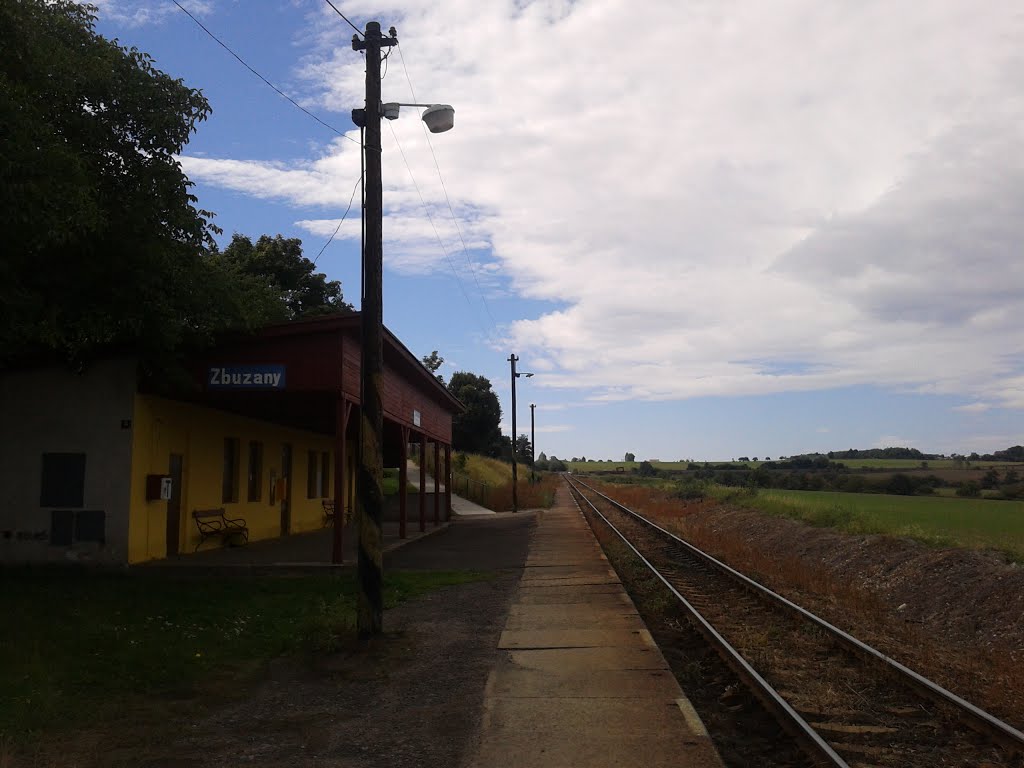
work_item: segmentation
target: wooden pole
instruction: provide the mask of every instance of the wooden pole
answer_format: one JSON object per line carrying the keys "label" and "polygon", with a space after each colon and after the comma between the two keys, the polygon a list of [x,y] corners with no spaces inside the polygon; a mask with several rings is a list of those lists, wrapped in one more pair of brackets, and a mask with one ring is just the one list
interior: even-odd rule
{"label": "wooden pole", "polygon": [[434,445],[434,525],[438,526],[440,522],[440,443],[435,440]]}
{"label": "wooden pole", "polygon": [[364,221],[365,241],[363,252],[363,291],[361,309],[361,417],[359,463],[357,482],[359,526],[358,568],[359,584],[357,631],[361,639],[383,633],[383,540],[382,529],[383,507],[383,422],[382,395],[383,366],[382,227],[381,128],[381,48],[397,45],[397,38],[382,38],[379,22],[367,22],[363,41],[353,37],[353,50],[365,50],[365,81],[366,97],[364,113],[365,133],[364,153],[366,169],[364,181],[365,199]]}
{"label": "wooden pole", "polygon": [[407,535],[407,494],[408,470],[407,466],[408,460],[408,446],[410,435],[410,429],[407,427],[401,427],[401,434],[402,443],[400,451],[399,484],[400,521],[399,534],[400,539],[405,539]]}

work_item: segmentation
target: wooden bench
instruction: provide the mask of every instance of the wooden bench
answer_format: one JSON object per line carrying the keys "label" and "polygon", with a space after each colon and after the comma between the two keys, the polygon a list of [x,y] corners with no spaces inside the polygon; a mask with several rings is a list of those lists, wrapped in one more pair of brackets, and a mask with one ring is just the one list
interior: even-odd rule
{"label": "wooden bench", "polygon": [[[334,499],[322,499],[323,517],[323,526],[325,527],[334,522],[336,505]],[[351,519],[351,509],[346,509],[341,525],[348,525]]]}
{"label": "wooden bench", "polygon": [[243,543],[248,543],[248,528],[245,520],[241,518],[226,518],[224,508],[217,509],[194,510],[192,515],[197,525],[200,539],[195,548],[195,552],[207,538],[216,537],[220,538],[225,545],[230,545],[236,537],[241,537]]}

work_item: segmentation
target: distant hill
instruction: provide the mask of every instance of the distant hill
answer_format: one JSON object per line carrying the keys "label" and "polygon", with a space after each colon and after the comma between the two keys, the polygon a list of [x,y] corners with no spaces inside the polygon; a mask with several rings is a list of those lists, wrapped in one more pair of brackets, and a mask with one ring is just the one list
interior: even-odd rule
{"label": "distant hill", "polygon": [[931,460],[942,458],[940,454],[927,454],[913,448],[901,447],[888,447],[884,448],[859,449],[851,449],[844,451],[831,451],[826,455],[830,459],[898,459]]}
{"label": "distant hill", "polygon": [[[915,448],[901,447],[887,447],[885,448],[857,449],[850,449],[842,451],[830,451],[826,454],[816,453],[803,454],[789,458],[811,458],[826,457],[831,460],[874,459],[909,459],[919,461],[930,461],[945,458],[943,454],[924,453]],[[1024,446],[1016,445],[1003,450],[999,450],[989,454],[972,453],[963,457],[972,461],[1017,462],[1024,462]],[[951,456],[956,459],[957,454]]]}

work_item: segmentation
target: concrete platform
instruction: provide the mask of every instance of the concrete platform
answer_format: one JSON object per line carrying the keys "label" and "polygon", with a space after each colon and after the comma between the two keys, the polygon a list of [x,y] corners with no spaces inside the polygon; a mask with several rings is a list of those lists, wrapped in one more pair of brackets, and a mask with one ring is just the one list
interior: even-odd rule
{"label": "concrete platform", "polygon": [[723,765],[703,726],[687,700],[568,491],[561,488],[554,508],[539,514],[524,572],[500,638],[498,663],[490,676],[485,696],[483,726],[477,752],[467,763],[475,768],[550,768],[632,766],[719,767]]}

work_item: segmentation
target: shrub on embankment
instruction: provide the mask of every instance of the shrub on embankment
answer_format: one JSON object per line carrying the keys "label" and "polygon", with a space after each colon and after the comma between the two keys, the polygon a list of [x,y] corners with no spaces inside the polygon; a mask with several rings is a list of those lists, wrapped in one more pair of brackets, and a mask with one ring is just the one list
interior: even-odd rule
{"label": "shrub on embankment", "polygon": [[[503,511],[512,510],[512,469],[510,463],[474,454],[456,453],[453,457],[453,492],[489,509]],[[531,472],[528,466],[520,464],[517,470],[518,479],[517,492],[519,509],[547,508],[552,505],[558,480],[557,475],[545,472],[534,473],[534,482],[531,482]]]}

